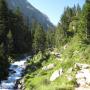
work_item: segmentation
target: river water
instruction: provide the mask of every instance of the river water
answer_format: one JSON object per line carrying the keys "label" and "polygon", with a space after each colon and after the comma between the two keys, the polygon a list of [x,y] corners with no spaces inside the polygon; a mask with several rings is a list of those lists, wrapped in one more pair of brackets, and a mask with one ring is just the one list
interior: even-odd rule
{"label": "river water", "polygon": [[16,84],[17,81],[21,79],[23,74],[25,70],[27,65],[26,64],[27,60],[30,59],[30,56],[27,56],[23,58],[18,61],[15,62],[10,65],[9,70],[9,75],[7,79],[8,80],[5,80],[1,81],[0,88],[0,90],[14,90],[14,88]]}

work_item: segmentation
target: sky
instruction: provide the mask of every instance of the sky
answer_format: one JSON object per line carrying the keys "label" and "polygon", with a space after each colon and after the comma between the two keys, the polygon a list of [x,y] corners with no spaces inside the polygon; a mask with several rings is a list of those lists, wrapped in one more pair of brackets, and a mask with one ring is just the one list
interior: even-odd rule
{"label": "sky", "polygon": [[59,21],[62,14],[63,14],[64,8],[68,6],[73,7],[73,6],[78,4],[82,7],[85,1],[86,0],[28,0],[32,5],[43,13],[47,15],[48,16],[50,21],[55,25],[57,25],[57,24]]}

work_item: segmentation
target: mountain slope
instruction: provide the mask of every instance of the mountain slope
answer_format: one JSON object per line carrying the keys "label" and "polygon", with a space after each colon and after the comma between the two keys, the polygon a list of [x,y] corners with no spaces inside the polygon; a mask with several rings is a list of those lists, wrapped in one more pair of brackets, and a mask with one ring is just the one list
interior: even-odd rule
{"label": "mountain slope", "polygon": [[25,17],[26,19],[29,18],[30,24],[34,18],[36,20],[43,25],[46,29],[49,27],[53,27],[53,24],[49,21],[48,17],[35,8],[26,0],[6,0],[6,1],[8,5],[9,9],[14,10],[18,7],[19,7],[22,13]]}

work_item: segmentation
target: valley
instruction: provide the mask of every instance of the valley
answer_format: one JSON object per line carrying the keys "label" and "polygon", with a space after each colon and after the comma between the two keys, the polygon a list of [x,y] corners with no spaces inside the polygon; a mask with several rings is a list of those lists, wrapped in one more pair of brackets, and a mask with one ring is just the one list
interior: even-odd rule
{"label": "valley", "polygon": [[[69,5],[72,1],[65,2],[65,0],[64,1],[59,1],[59,3],[54,3],[58,5],[52,8],[53,10],[53,15],[54,13],[56,17],[55,8],[56,7],[59,5],[59,10],[61,7],[62,11],[62,15],[60,15],[60,19],[57,25],[56,26],[49,20],[48,16],[43,13],[40,11],[29,2],[31,1],[23,0],[0,0],[0,90],[90,90],[90,0],[85,0],[84,5],[81,1],[77,4],[76,5],[75,1],[73,6]],[[67,4],[67,7],[64,7],[64,11],[62,6],[65,4]],[[53,1],[51,5],[51,6],[54,4]],[[52,13],[51,9],[48,13],[50,12]],[[53,16],[50,13],[51,17]],[[42,3],[40,4],[44,4],[46,3]],[[48,8],[48,4],[47,2],[47,6]]]}

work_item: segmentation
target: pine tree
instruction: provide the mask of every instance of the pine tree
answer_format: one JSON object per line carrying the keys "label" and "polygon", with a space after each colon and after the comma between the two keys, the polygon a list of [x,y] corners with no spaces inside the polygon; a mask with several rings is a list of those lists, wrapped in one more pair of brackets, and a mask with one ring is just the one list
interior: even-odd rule
{"label": "pine tree", "polygon": [[86,27],[85,32],[87,41],[90,42],[90,0],[86,0],[86,2],[83,8],[83,17]]}
{"label": "pine tree", "polygon": [[33,42],[33,49],[36,54],[38,51],[42,51],[42,53],[45,49],[46,45],[45,42],[46,44],[45,40],[46,41],[45,35],[45,31],[44,31],[42,26],[39,24],[38,24],[36,29],[35,32]]}
{"label": "pine tree", "polygon": [[79,4],[77,6],[77,13],[81,13],[81,8]]}
{"label": "pine tree", "polygon": [[46,32],[46,46],[47,48],[51,48],[54,47],[55,42],[55,38],[54,34],[55,36],[55,32],[52,28],[48,28],[48,30]]}
{"label": "pine tree", "polygon": [[30,27],[31,30],[31,34],[33,40],[34,38],[35,30],[37,27],[38,22],[34,19],[33,19],[31,25],[31,29]]}
{"label": "pine tree", "polygon": [[9,30],[8,23],[8,10],[6,4],[4,0],[0,0],[0,79],[3,79],[8,73],[8,68],[9,64],[8,59],[8,41],[7,34]]}
{"label": "pine tree", "polygon": [[72,22],[73,18],[76,14],[75,10],[76,12],[76,7],[75,6],[72,8],[69,7],[65,8],[63,15],[61,17],[61,22],[62,28],[64,32],[64,34],[68,39],[68,37],[70,34],[68,31],[70,22]]}
{"label": "pine tree", "polygon": [[62,27],[61,23],[59,23],[56,29],[55,34],[55,42],[56,48],[59,48],[66,43],[66,38],[65,33]]}
{"label": "pine tree", "polygon": [[20,53],[18,54],[23,53],[30,52],[31,50],[31,48],[32,44],[31,46],[32,41],[31,36],[31,31],[29,29],[29,25],[27,25],[23,18],[23,17],[18,7],[17,9],[13,14],[11,11],[10,18],[10,28],[12,36],[13,41],[12,45],[13,43],[12,47],[13,45],[13,50],[14,52],[12,53]]}
{"label": "pine tree", "polygon": [[88,42],[90,42],[90,0],[86,0],[86,12],[85,10],[86,14],[86,16],[85,14],[87,21],[87,32],[86,30],[87,38]]}

